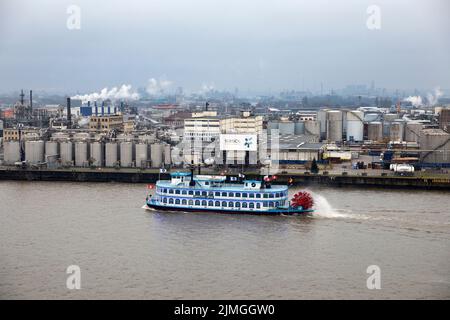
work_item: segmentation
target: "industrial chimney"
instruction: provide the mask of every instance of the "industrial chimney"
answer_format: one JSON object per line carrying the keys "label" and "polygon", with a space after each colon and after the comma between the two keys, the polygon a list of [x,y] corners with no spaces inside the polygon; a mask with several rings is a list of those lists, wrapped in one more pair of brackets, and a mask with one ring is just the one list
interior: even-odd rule
{"label": "industrial chimney", "polygon": [[29,97],[30,101],[30,113],[32,114],[33,103],[32,102],[32,90],[30,90],[30,99]]}
{"label": "industrial chimney", "polygon": [[70,129],[71,129],[71,100],[69,96],[67,99],[67,128]]}

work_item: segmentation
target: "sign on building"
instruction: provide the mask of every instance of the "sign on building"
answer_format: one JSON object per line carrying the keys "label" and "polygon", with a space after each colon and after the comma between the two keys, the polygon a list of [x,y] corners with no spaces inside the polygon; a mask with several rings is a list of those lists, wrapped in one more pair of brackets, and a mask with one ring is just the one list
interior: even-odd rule
{"label": "sign on building", "polygon": [[220,134],[220,150],[224,151],[257,151],[257,134]]}

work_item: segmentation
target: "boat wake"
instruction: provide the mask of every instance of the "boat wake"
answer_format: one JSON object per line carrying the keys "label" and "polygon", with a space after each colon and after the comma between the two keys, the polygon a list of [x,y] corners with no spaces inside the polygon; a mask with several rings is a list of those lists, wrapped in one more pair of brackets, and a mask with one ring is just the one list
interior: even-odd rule
{"label": "boat wake", "polygon": [[319,194],[309,191],[313,196],[315,204],[314,207],[315,211],[313,216],[325,218],[330,218],[334,219],[338,218],[343,219],[368,219],[368,217],[363,215],[357,214],[353,214],[347,211],[342,210],[334,208],[332,206],[325,197]]}

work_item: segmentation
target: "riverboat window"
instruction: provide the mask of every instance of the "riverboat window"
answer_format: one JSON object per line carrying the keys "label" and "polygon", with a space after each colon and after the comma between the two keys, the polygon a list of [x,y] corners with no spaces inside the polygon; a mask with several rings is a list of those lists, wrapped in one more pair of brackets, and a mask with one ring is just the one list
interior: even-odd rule
{"label": "riverboat window", "polygon": [[257,193],[256,196],[256,198],[259,198],[257,199],[261,198],[261,194],[259,193]]}
{"label": "riverboat window", "polygon": [[246,193],[242,193],[242,197],[245,198],[249,197],[248,196],[248,194]]}
{"label": "riverboat window", "polygon": [[226,197],[227,196],[227,192],[222,192],[222,197]]}
{"label": "riverboat window", "polygon": [[227,202],[225,201],[222,202],[222,207],[227,207]]}
{"label": "riverboat window", "polygon": [[185,199],[182,200],[182,205],[186,205],[187,204],[187,200]]}
{"label": "riverboat window", "polygon": [[187,190],[182,190],[182,194],[185,195],[187,194]]}
{"label": "riverboat window", "polygon": [[209,181],[204,181],[206,182],[203,184],[208,185],[210,184]]}
{"label": "riverboat window", "polygon": [[215,196],[220,196],[220,192],[215,192]]}
{"label": "riverboat window", "polygon": [[220,205],[220,201],[216,201],[215,204],[216,207],[219,207]]}
{"label": "riverboat window", "polygon": [[267,202],[263,202],[263,207],[268,207],[268,203]]}
{"label": "riverboat window", "polygon": [[261,208],[261,204],[260,203],[256,203],[256,208],[259,209]]}
{"label": "riverboat window", "polygon": [[174,203],[174,199],[172,198],[169,199],[169,204],[173,204]]}
{"label": "riverboat window", "polygon": [[232,192],[230,192],[229,195],[229,197],[234,197],[234,193]]}
{"label": "riverboat window", "polygon": [[235,193],[236,198],[237,197],[241,197],[241,193]]}
{"label": "riverboat window", "polygon": [[195,195],[198,196],[200,196],[200,191],[195,191]]}
{"label": "riverboat window", "polygon": [[175,202],[175,204],[180,204],[180,199],[176,199]]}
{"label": "riverboat window", "polygon": [[229,202],[228,205],[230,207],[234,207],[234,203],[233,202]]}
{"label": "riverboat window", "polygon": [[236,202],[235,205],[236,208],[240,208],[240,202]]}
{"label": "riverboat window", "polygon": [[254,203],[250,203],[249,206],[250,209],[254,209]]}
{"label": "riverboat window", "polygon": [[178,189],[176,191],[175,189],[175,194],[178,194],[179,195],[181,191]]}
{"label": "riverboat window", "polygon": [[242,203],[242,208],[247,208],[247,203],[245,202]]}
{"label": "riverboat window", "polygon": [[193,200],[189,200],[188,203],[191,207],[193,204]]}
{"label": "riverboat window", "polygon": [[251,198],[255,198],[255,194],[251,193],[249,193],[249,197]]}
{"label": "riverboat window", "polygon": [[169,194],[173,194],[174,192],[174,190],[173,189],[169,189]]}
{"label": "riverboat window", "polygon": [[189,195],[193,195],[193,191],[191,189],[188,193]]}
{"label": "riverboat window", "polygon": [[205,191],[203,191],[202,194],[202,196],[206,197],[207,196],[207,192]]}
{"label": "riverboat window", "polygon": [[272,193],[270,193],[269,196],[269,198],[274,198],[274,194]]}
{"label": "riverboat window", "polygon": [[270,201],[272,202],[269,202],[269,206],[272,207],[274,207],[274,202]]}
{"label": "riverboat window", "polygon": [[167,198],[164,197],[163,199],[163,203],[167,203]]}
{"label": "riverboat window", "polygon": [[263,198],[268,198],[268,194],[266,193],[264,193],[263,196]]}
{"label": "riverboat window", "polygon": [[213,206],[213,201],[209,200],[211,201],[208,201],[208,206]]}
{"label": "riverboat window", "polygon": [[202,206],[207,206],[207,201],[205,200],[202,201]]}

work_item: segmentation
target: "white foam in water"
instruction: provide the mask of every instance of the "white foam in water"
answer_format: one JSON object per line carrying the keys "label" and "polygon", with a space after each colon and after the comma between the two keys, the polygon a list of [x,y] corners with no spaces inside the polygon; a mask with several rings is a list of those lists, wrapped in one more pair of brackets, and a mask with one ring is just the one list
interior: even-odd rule
{"label": "white foam in water", "polygon": [[325,197],[319,194],[314,193],[308,190],[312,194],[314,201],[314,207],[315,211],[313,216],[328,218],[343,218],[362,219],[366,219],[367,217],[357,214],[343,213],[336,209],[331,206],[331,205]]}

